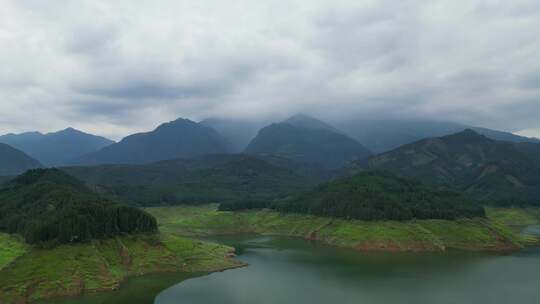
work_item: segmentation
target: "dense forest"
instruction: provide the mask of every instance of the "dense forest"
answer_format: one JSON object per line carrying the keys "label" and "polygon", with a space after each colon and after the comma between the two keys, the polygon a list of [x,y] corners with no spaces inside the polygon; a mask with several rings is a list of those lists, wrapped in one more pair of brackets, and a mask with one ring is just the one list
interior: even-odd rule
{"label": "dense forest", "polygon": [[298,191],[306,191],[328,177],[326,171],[314,167],[296,163],[280,157],[271,157],[240,155],[223,155],[210,155],[189,159],[177,159],[142,165],[105,165],[93,167],[75,167],[63,168],[64,171],[105,194],[111,195],[132,205],[145,206],[210,203],[243,201],[247,199],[268,200],[289,195]]}
{"label": "dense forest", "polygon": [[320,185],[311,191],[282,200],[273,202],[271,208],[284,212],[302,213],[351,219],[374,220],[397,220],[424,219],[454,219],[464,217],[482,217],[486,215],[482,206],[476,204],[459,192],[435,189],[413,180],[398,177],[390,173],[370,171],[361,173],[349,178],[341,179]]}
{"label": "dense forest", "polygon": [[435,186],[456,189],[467,193],[474,199],[486,205],[515,206],[540,205],[540,143],[516,143],[492,140],[471,130],[466,130],[459,133],[438,138],[428,138],[399,148],[392,151],[374,156],[362,161],[354,162],[346,169],[353,173],[364,170],[384,170],[393,172],[398,175],[415,178]]}
{"label": "dense forest", "polygon": [[2,186],[0,190],[0,231],[21,234],[28,243],[63,243],[78,242],[96,238],[105,238],[124,233],[153,232],[157,230],[157,224],[155,218],[143,211],[135,208],[122,205],[102,198],[85,187],[83,183],[57,169],[38,169],[28,171]]}

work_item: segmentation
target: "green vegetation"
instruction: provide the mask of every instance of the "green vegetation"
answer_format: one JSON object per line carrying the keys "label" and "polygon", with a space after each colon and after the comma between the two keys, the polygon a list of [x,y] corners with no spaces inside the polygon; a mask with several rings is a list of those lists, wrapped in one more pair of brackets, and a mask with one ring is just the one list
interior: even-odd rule
{"label": "green vegetation", "polygon": [[298,214],[283,214],[268,210],[254,210],[239,212],[228,212],[218,211],[215,205],[200,206],[157,207],[145,209],[158,219],[160,230],[190,236],[201,236],[243,234],[260,234],[302,238],[320,241],[327,244],[363,250],[396,251],[440,251],[452,248],[467,250],[483,250],[500,251],[516,249],[522,246],[521,239],[506,227],[484,218],[462,219],[456,221],[442,220],[384,221],[371,221],[349,220]]}
{"label": "green vegetation", "polygon": [[517,206],[540,205],[540,143],[513,143],[492,140],[471,130],[467,130],[457,134],[436,138],[428,138],[396,149],[353,164],[347,170],[354,172],[368,169],[390,171],[403,176],[416,178],[432,185],[448,187],[466,192],[473,198],[486,205],[509,206]]}
{"label": "green vegetation", "polygon": [[352,177],[341,179],[321,185],[309,192],[274,203],[271,207],[281,212],[303,213],[351,219],[374,220],[410,220],[414,218],[419,219],[454,219],[464,217],[472,218],[485,216],[483,207],[475,203],[459,193],[446,190],[437,190],[412,180],[398,177],[390,173],[382,172],[363,172]]}
{"label": "green vegetation", "polygon": [[182,159],[172,160],[143,165],[114,165],[91,167],[73,167],[61,169],[69,174],[83,181],[100,192],[115,196],[129,204],[143,206],[210,203],[219,202],[233,202],[247,199],[268,200],[298,191],[304,191],[315,185],[320,180],[322,172],[287,160],[274,157],[259,157],[243,155],[212,155],[189,159]]}
{"label": "green vegetation", "polygon": [[[242,266],[243,264],[228,257],[234,248],[204,242],[191,240],[167,234],[148,234],[127,236],[104,240],[96,240],[81,244],[60,245],[52,249],[33,248],[26,253],[19,254],[18,258],[0,272],[0,298],[2,303],[25,303],[29,301],[67,296],[74,296],[93,292],[117,289],[127,277],[159,272],[207,272]],[[11,241],[0,237],[0,248],[12,245]]]}
{"label": "green vegetation", "polygon": [[486,208],[486,214],[489,219],[499,221],[499,222],[508,226],[516,226],[521,227],[531,225],[540,225],[540,208]]}
{"label": "green vegetation", "polygon": [[537,244],[540,242],[540,238],[536,235],[523,232],[523,230],[526,226],[535,225],[540,225],[540,208],[486,208],[487,217],[493,222],[508,227],[518,234],[524,244]]}
{"label": "green vegetation", "polygon": [[18,257],[26,253],[28,248],[26,244],[17,238],[18,237],[7,235],[9,234],[0,233],[0,270],[1,270],[8,265]]}
{"label": "green vegetation", "polygon": [[0,230],[10,233],[17,233],[23,236],[28,243],[46,243],[50,245],[61,243],[79,242],[97,238],[105,238],[124,233],[153,232],[157,230],[156,220],[152,216],[141,210],[131,207],[116,204],[100,197],[85,187],[82,183],[61,171],[56,169],[35,169],[17,177],[0,190]]}

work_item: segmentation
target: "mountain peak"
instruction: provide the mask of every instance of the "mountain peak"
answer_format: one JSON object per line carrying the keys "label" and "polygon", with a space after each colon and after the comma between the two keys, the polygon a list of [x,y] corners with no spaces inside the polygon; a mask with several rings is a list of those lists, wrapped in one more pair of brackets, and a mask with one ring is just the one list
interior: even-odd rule
{"label": "mountain peak", "polygon": [[465,139],[474,140],[490,140],[485,136],[479,133],[472,129],[468,128],[460,132],[446,136],[447,137],[461,138]]}
{"label": "mountain peak", "polygon": [[282,122],[292,125],[296,127],[308,129],[317,129],[328,130],[339,133],[343,133],[334,127],[330,125],[325,122],[311,116],[306,115],[301,113],[298,113]]}
{"label": "mountain peak", "polygon": [[83,164],[88,165],[109,163],[112,164],[138,164],[178,158],[188,158],[207,154],[226,153],[229,151],[229,144],[218,132],[211,128],[188,119],[178,118],[178,119],[159,125],[155,130],[147,132],[133,134],[126,137],[119,142],[108,146],[98,151],[85,155],[74,161],[77,164]]}
{"label": "mountain peak", "polygon": [[72,127],[68,127],[68,128],[61,130],[57,132],[51,133],[48,134],[78,134],[85,133],[81,131],[73,128]]}

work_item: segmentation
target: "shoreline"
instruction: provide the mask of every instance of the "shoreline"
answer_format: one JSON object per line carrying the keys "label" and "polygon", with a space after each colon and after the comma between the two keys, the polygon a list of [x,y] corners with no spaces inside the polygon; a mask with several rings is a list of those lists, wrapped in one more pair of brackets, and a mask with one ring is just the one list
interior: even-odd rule
{"label": "shoreline", "polygon": [[14,303],[19,304],[33,303],[39,301],[50,301],[73,298],[85,295],[114,291],[122,288],[122,284],[131,278],[163,273],[189,274],[219,272],[246,266],[244,262],[233,258],[234,248],[226,246],[184,238],[164,233],[153,235],[138,235],[121,237],[114,239],[93,241],[85,244],[63,245],[50,249],[31,248],[24,254],[18,257],[7,267],[0,271],[0,304]]}
{"label": "shoreline", "polygon": [[416,220],[400,222],[396,221],[369,221],[349,220],[298,214],[282,214],[268,210],[257,210],[230,212],[217,211],[215,205],[205,205],[203,206],[187,206],[147,208],[146,210],[158,218],[161,230],[187,237],[204,237],[249,234],[285,237],[293,237],[320,242],[327,245],[352,249],[362,252],[432,252],[456,249],[468,251],[509,252],[519,250],[526,245],[525,238],[498,221],[486,218],[447,220]]}
{"label": "shoreline", "polygon": [[[521,236],[507,225],[516,223],[489,218],[463,219],[455,221],[435,220],[426,220],[402,222],[389,221],[369,222],[292,214],[286,215],[267,210],[232,212],[218,212],[215,205],[183,206],[146,209],[158,218],[161,233],[153,235],[135,235],[74,245],[64,245],[51,249],[41,249],[26,246],[26,251],[15,257],[0,270],[0,304],[14,303],[20,304],[67,299],[119,290],[131,279],[157,274],[171,273],[207,275],[248,266],[246,262],[236,259],[236,249],[208,239],[212,237],[245,235],[293,238],[316,242],[324,245],[364,252],[416,253],[455,250],[478,252],[507,253],[522,249],[528,245],[537,245],[538,238]],[[47,272],[47,264],[55,269]],[[64,271],[72,272],[64,278]],[[16,238],[8,237],[9,241],[13,242]]]}

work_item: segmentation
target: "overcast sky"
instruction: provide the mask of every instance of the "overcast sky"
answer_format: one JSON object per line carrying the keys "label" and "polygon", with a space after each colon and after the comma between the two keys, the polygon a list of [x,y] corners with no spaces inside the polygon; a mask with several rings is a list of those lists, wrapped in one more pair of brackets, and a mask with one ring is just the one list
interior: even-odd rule
{"label": "overcast sky", "polygon": [[80,1],[0,0],[0,133],[34,130],[53,131],[69,126],[117,139],[136,131],[150,130],[162,122],[181,117],[197,120],[214,116],[232,118],[280,118],[293,113],[303,112],[325,118],[417,117],[447,120],[512,131],[540,138],[540,0],[477,1],[473,0],[327,1],[306,0],[298,1],[237,0],[233,1],[164,1],[102,0]]}

